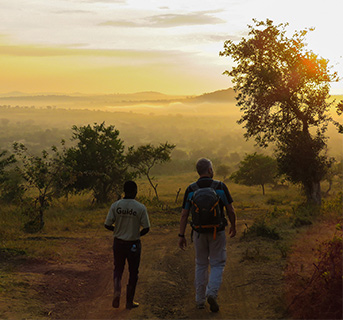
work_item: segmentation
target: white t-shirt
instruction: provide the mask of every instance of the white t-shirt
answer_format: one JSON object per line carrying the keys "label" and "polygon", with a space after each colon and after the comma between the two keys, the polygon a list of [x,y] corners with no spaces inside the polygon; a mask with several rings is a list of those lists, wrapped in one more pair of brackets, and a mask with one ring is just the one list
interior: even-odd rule
{"label": "white t-shirt", "polygon": [[150,228],[150,223],[146,207],[142,204],[134,199],[121,199],[112,204],[105,221],[105,224],[110,226],[114,224],[114,237],[122,240],[129,241],[134,241],[140,239],[140,227],[145,228]]}

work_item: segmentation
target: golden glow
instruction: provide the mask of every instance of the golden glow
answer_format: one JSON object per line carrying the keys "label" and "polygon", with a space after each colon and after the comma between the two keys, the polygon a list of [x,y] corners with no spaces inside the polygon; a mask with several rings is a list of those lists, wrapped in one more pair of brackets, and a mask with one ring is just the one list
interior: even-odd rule
{"label": "golden glow", "polygon": [[[3,2],[1,9],[0,40],[0,57],[1,69],[0,92],[21,91],[30,93],[41,92],[58,92],[107,93],[149,91],[158,91],[168,94],[199,94],[226,88],[231,86],[229,78],[221,74],[232,65],[232,61],[218,56],[226,39],[235,41],[246,35],[247,24],[251,24],[253,18],[260,20],[270,19],[277,23],[289,22],[289,30],[298,30],[315,26],[315,31],[309,34],[309,47],[318,55],[328,59],[340,76],[343,77],[342,42],[339,37],[341,9],[343,5],[341,0],[334,0],[327,2],[308,0],[291,0],[275,5],[275,0],[218,0],[214,1],[180,0],[170,1],[166,0],[152,1],[130,0],[89,0],[85,1],[41,0],[29,1],[18,0]],[[333,84],[336,93],[343,93],[343,84]]]}
{"label": "golden glow", "polygon": [[211,88],[203,83],[200,73],[205,71],[206,67],[197,66],[200,70],[196,68],[185,71],[189,65],[196,66],[195,62],[191,62],[188,56],[177,52],[171,52],[122,50],[97,50],[58,48],[30,46],[12,46],[2,44],[0,48],[0,63],[2,67],[0,82],[1,93],[18,90],[30,93],[43,92],[62,92],[69,93],[73,92],[92,93],[136,92],[153,90],[171,94],[177,93],[182,94],[188,94],[193,92],[200,93],[220,87],[220,83],[215,87]]}

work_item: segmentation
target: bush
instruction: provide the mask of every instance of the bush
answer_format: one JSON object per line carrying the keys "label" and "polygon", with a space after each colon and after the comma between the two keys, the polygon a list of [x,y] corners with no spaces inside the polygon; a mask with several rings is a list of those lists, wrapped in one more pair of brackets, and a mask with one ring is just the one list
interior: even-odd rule
{"label": "bush", "polygon": [[304,226],[312,225],[314,219],[318,216],[320,212],[319,207],[314,205],[302,204],[295,208],[292,208],[293,212],[293,216],[291,218],[291,223],[294,228],[296,228]]}
{"label": "bush", "polygon": [[256,220],[251,227],[246,226],[248,227],[247,228],[244,232],[243,237],[252,237],[257,236],[270,239],[277,240],[281,239],[280,235],[279,234],[276,230],[276,229],[272,227],[267,225],[264,220]]}
{"label": "bush", "polygon": [[293,293],[295,296],[289,307],[292,317],[296,319],[342,319],[342,230],[341,225],[337,225],[340,230],[340,236],[335,235],[333,239],[322,244],[318,250],[318,258],[316,263],[314,263],[315,268],[311,277],[305,283],[302,287],[295,288],[298,292]]}
{"label": "bush", "polygon": [[23,228],[23,231],[27,233],[36,233],[43,229],[44,223],[44,222],[41,215],[39,211],[35,206],[33,202],[32,204],[27,198],[26,202],[23,202],[21,209],[21,213],[24,217],[25,216]]}
{"label": "bush", "polygon": [[321,211],[323,215],[327,216],[340,217],[343,215],[343,192],[339,192],[336,198],[330,200],[324,199],[322,203]]}

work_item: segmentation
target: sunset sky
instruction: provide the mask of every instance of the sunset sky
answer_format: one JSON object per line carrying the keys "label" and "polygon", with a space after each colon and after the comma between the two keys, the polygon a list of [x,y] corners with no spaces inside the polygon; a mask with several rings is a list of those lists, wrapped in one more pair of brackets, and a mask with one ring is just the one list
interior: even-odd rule
{"label": "sunset sky", "polygon": [[[253,18],[260,20],[270,19],[277,23],[288,22],[290,31],[313,27],[317,28],[308,37],[308,48],[323,57],[329,59],[334,70],[343,78],[342,0],[214,0],[154,0],[0,0],[0,63],[1,67],[0,94],[15,91],[31,93],[51,92],[62,93],[130,93],[144,91],[157,91],[168,94],[199,94],[231,87],[229,78],[221,74],[230,67],[230,59],[218,56],[226,39],[238,40],[247,33],[247,24],[251,24]],[[343,82],[332,84],[332,94],[343,94]]]}

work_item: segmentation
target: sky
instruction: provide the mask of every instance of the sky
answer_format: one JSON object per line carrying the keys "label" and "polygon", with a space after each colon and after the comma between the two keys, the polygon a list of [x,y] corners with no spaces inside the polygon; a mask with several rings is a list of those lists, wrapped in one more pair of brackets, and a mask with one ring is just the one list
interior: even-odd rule
{"label": "sky", "polygon": [[[40,93],[44,92],[97,94],[130,93],[146,91],[157,91],[167,94],[192,95],[224,89],[232,86],[229,78],[222,73],[233,65],[228,57],[219,57],[225,40],[238,41],[247,34],[247,25],[252,23],[253,18],[260,20],[270,19],[277,23],[289,23],[289,32],[313,27],[316,29],[307,36],[308,48],[330,61],[333,70],[343,77],[343,50],[341,17],[343,6],[342,0],[173,0],[0,0],[0,64],[1,68],[0,87],[0,94],[16,91],[31,93]],[[343,81],[332,84],[332,94],[343,94]]]}

